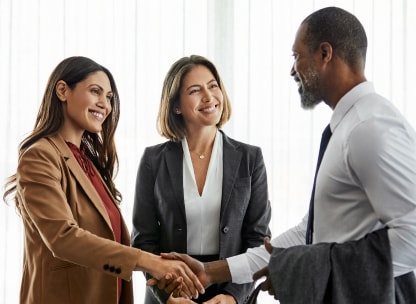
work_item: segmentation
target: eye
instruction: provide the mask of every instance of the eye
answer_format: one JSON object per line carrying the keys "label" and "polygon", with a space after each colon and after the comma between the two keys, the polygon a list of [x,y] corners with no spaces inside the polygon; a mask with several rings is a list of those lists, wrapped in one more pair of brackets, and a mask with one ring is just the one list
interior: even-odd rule
{"label": "eye", "polygon": [[98,95],[100,94],[100,89],[96,88],[92,88],[91,91],[93,94]]}
{"label": "eye", "polygon": [[113,95],[112,94],[108,94],[106,97],[107,101],[110,102],[111,102],[112,98],[113,100]]}
{"label": "eye", "polygon": [[189,91],[189,95],[191,95],[199,92],[201,90],[197,89],[193,89]]}
{"label": "eye", "polygon": [[217,83],[212,83],[210,87],[211,89],[214,88],[218,88],[219,87]]}

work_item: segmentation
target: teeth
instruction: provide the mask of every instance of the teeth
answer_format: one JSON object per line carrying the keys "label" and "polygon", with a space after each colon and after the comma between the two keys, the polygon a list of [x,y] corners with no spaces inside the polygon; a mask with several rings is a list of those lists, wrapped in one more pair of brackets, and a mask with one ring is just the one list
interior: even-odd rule
{"label": "teeth", "polygon": [[206,112],[213,112],[215,110],[215,106],[213,106],[211,107],[202,109],[201,111]]}
{"label": "teeth", "polygon": [[103,114],[96,112],[91,112],[94,116],[100,119],[101,119],[105,116]]}

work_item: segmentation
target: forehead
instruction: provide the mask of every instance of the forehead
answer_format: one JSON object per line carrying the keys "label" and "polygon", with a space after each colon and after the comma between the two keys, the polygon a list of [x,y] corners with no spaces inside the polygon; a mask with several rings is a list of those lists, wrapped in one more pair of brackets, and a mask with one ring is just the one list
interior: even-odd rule
{"label": "forehead", "polygon": [[214,77],[210,70],[204,65],[196,65],[185,75],[183,79],[183,83],[188,85],[195,82],[200,82],[204,83],[212,80]]}
{"label": "forehead", "polygon": [[306,32],[307,26],[304,24],[302,24],[297,31],[293,45],[292,50],[294,51],[298,51],[302,50],[306,48],[305,42]]}
{"label": "forehead", "polygon": [[83,81],[81,82],[84,83],[86,86],[95,85],[93,84],[98,85],[102,87],[104,91],[111,91],[111,86],[110,81],[107,75],[107,74],[102,71],[98,71],[93,73],[92,73]]}

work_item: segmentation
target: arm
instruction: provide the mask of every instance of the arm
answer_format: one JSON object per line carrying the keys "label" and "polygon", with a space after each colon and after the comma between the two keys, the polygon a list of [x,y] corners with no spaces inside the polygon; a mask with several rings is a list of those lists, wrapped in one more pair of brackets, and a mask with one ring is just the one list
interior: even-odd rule
{"label": "arm", "polygon": [[[131,279],[132,271],[136,270],[149,271],[157,278],[162,278],[168,271],[177,276],[183,276],[185,284],[196,294],[194,285],[203,290],[198,280],[185,264],[168,264],[158,256],[145,253],[140,250],[120,244],[112,240],[111,230],[103,221],[102,215],[84,191],[89,187],[93,189],[86,176],[82,172],[78,165],[71,171],[66,164],[72,160],[65,160],[51,145],[43,143],[34,145],[19,158],[17,198],[20,204],[22,217],[26,227],[31,227],[27,231],[30,239],[42,240],[36,244],[38,250],[49,252],[55,257],[67,262],[75,264],[127,280]],[[82,191],[78,184],[82,182],[88,183]],[[74,172],[81,179],[75,180],[73,176]],[[76,173],[77,167],[81,174]],[[48,252],[45,256],[51,256]]]}
{"label": "arm", "polygon": [[[352,178],[356,178],[365,190],[369,201],[374,211],[382,224],[389,227],[388,233],[391,247],[394,275],[397,276],[409,272],[416,268],[416,219],[416,137],[412,129],[401,121],[388,128],[379,126],[382,122],[371,120],[358,126],[351,135],[347,160]],[[371,144],[367,141],[371,139]]]}
{"label": "arm", "polygon": [[[151,154],[149,148],[146,148],[141,158],[137,173],[135,189],[134,203],[133,208],[131,242],[131,246],[156,254],[160,254],[160,229],[158,224],[158,220],[156,206],[156,200],[154,195],[155,179],[151,162],[149,158]],[[166,302],[169,294],[153,286],[152,291],[155,297],[161,302]],[[148,272],[144,272],[146,279],[150,279],[152,277]]]}

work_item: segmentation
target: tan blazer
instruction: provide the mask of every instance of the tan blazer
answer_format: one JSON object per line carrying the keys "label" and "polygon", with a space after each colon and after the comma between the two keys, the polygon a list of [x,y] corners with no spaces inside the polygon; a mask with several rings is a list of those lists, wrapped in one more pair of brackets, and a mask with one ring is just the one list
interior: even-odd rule
{"label": "tan blazer", "polygon": [[23,273],[21,287],[20,302],[26,304],[70,304],[87,304],[117,303],[117,276],[123,279],[122,296],[120,303],[133,303],[132,283],[131,278],[137,259],[138,249],[129,247],[130,239],[128,229],[122,219],[122,245],[116,242],[108,215],[102,201],[65,142],[60,136],[41,139],[35,143],[20,157],[17,172],[17,195],[21,208],[21,213],[24,226],[24,248]]}

